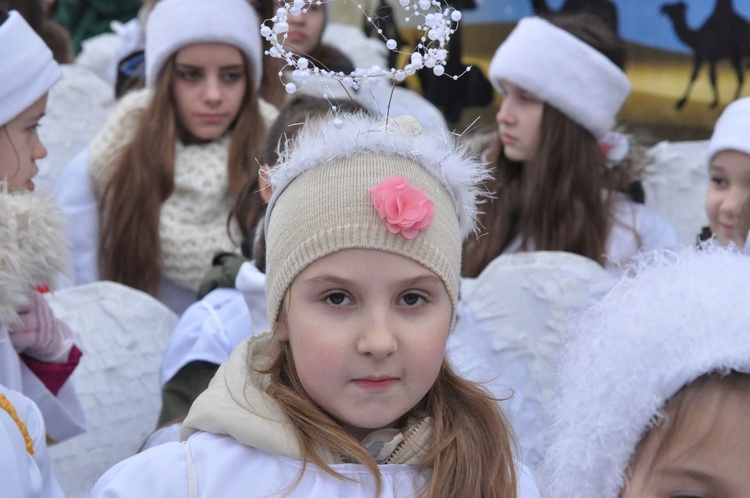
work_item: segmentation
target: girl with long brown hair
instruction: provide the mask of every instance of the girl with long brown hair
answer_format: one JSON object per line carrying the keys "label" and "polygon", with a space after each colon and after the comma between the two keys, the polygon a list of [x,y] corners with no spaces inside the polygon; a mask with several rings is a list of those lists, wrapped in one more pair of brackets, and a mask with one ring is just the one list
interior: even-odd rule
{"label": "girl with long brown hair", "polygon": [[[89,147],[89,171],[99,203],[99,227],[95,254],[79,254],[76,266],[97,265],[96,277],[116,281],[154,295],[179,314],[193,301],[199,284],[215,253],[237,248],[225,224],[234,199],[242,186],[257,175],[259,154],[267,123],[276,116],[275,108],[258,100],[258,88],[262,76],[261,49],[257,16],[246,0],[222,0],[214,3],[195,0],[161,0],[149,15],[146,30],[146,89],[132,92],[122,99],[105,126]],[[236,224],[229,229],[236,233]]]}
{"label": "girl with long brown hair", "polygon": [[580,14],[573,16],[561,16],[549,21],[536,17],[523,19],[496,52],[490,65],[490,78],[504,99],[496,118],[500,136],[494,159],[494,175],[489,185],[495,196],[479,220],[484,234],[467,242],[463,271],[466,277],[476,277],[497,255],[519,251],[564,251],[582,255],[611,268],[626,261],[639,250],[673,244],[677,238],[671,226],[623,193],[633,180],[632,164],[627,161],[627,140],[623,135],[610,133],[616,114],[630,92],[631,86],[623,69],[625,61],[624,44],[596,17]]}
{"label": "girl with long brown hair", "polygon": [[254,496],[441,497],[470,496],[494,497],[539,496],[527,471],[514,460],[514,434],[496,402],[484,389],[454,373],[446,356],[446,342],[456,320],[460,278],[461,240],[473,229],[484,166],[456,151],[450,137],[429,136],[412,117],[381,121],[365,116],[341,116],[335,124],[326,120],[306,126],[269,175],[273,191],[265,217],[267,313],[272,330],[244,340],[220,368],[206,391],[195,400],[182,427],[183,444],[166,443],[126,460],[106,473],[95,486],[92,496],[189,496],[192,489],[205,496]]}

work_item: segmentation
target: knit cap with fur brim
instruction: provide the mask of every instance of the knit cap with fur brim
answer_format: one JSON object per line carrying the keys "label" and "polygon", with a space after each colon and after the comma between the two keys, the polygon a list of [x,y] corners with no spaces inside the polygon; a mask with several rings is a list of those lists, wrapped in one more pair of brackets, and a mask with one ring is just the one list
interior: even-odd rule
{"label": "knit cap with fur brim", "polygon": [[550,498],[617,498],[626,482],[626,472],[637,445],[649,430],[663,420],[665,403],[681,388],[705,374],[734,371],[750,373],[750,307],[746,304],[750,289],[750,259],[739,252],[712,245],[699,249],[691,247],[676,251],[663,250],[641,257],[608,294],[572,319],[568,325],[568,341],[561,354],[555,401],[549,408],[550,422],[545,461],[537,476]]}
{"label": "knit cap with fur brim", "polygon": [[195,43],[225,43],[236,47],[243,52],[250,65],[249,71],[253,78],[254,87],[258,89],[262,76],[262,47],[257,16],[247,0],[161,0],[156,5],[147,20],[145,57],[146,63],[146,85],[151,88],[155,86],[167,60],[181,48]]}
{"label": "knit cap with fur brim", "polygon": [[501,91],[500,81],[506,80],[532,93],[590,132],[597,139],[604,137],[613,127],[617,113],[631,91],[631,85],[626,74],[603,54],[568,32],[539,17],[529,17],[521,20],[495,53],[490,63],[489,72],[490,79],[497,90]]}
{"label": "knit cap with fur brim", "polygon": [[53,58],[52,52],[17,11],[11,11],[8,18],[0,25],[0,126],[4,125],[29,107],[46,94],[49,90],[62,76],[62,72]]}
{"label": "knit cap with fur brim", "polygon": [[[481,184],[489,175],[483,164],[456,147],[451,135],[437,136],[426,133],[414,118],[408,116],[385,121],[362,115],[343,115],[306,124],[291,145],[283,147],[279,164],[270,170],[269,177],[274,192],[266,213],[266,287],[269,323],[275,325],[284,295],[298,273],[316,260],[340,250],[356,248],[381,250],[404,256],[421,264],[436,274],[443,282],[451,299],[454,319],[459,290],[462,244],[464,237],[474,230]],[[423,189],[434,205],[434,221],[412,238],[391,231],[386,220],[380,218],[369,189],[394,176],[406,177],[414,189]]]}

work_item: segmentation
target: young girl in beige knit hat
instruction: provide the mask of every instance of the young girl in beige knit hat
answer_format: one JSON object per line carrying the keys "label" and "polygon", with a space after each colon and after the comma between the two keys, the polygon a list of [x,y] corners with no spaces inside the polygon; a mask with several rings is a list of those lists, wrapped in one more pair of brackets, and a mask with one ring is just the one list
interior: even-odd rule
{"label": "young girl in beige knit hat", "polygon": [[384,122],[361,116],[343,116],[307,126],[270,174],[273,193],[265,218],[268,315],[272,330],[244,340],[192,406],[182,428],[182,443],[164,443],[119,464],[101,478],[91,496],[345,496],[350,497],[475,496],[492,497],[539,496],[529,474],[513,459],[514,435],[497,404],[482,388],[456,375],[445,357],[445,345],[455,321],[463,238],[474,228],[479,184],[486,175],[481,164],[456,151],[450,138],[426,135],[413,118]]}

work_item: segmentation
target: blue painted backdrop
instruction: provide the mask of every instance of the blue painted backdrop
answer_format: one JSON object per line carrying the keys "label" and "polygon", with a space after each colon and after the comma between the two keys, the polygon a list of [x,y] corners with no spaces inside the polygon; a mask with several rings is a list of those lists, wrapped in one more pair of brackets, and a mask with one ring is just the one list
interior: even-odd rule
{"label": "blue painted backdrop", "polygon": [[[689,53],[689,49],[679,41],[668,18],[659,12],[662,4],[671,3],[677,0],[613,0],[618,9],[619,35],[628,41],[667,50]],[[462,22],[479,24],[515,22],[522,17],[533,15],[530,0],[476,0],[479,9],[472,11],[466,11]],[[715,6],[716,0],[685,0],[687,7],[687,25],[694,29],[699,28],[711,14]],[[734,0],[734,9],[740,15],[750,21],[750,0]],[[566,0],[547,0],[548,6],[553,10],[559,9]]]}

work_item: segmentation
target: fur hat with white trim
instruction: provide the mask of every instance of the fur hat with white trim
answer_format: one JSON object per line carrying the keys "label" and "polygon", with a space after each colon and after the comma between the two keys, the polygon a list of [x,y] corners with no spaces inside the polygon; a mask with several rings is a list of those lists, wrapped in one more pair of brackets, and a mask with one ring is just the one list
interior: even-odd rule
{"label": "fur hat with white trim", "polygon": [[750,155],[750,115],[750,97],[746,97],[735,101],[725,108],[715,125],[714,130],[709,143],[707,154],[707,164],[709,165],[714,156],[718,153],[725,150],[733,150]]}
{"label": "fur hat with white trim", "polygon": [[281,160],[269,173],[273,194],[267,209],[265,224],[266,244],[266,287],[269,322],[274,327],[287,288],[301,271],[316,260],[340,250],[355,248],[381,250],[401,255],[420,263],[441,278],[451,299],[454,318],[458,299],[462,241],[475,227],[477,205],[483,192],[480,186],[489,176],[484,164],[457,148],[452,136],[427,134],[415,118],[404,116],[386,121],[363,115],[341,115],[340,117],[307,124],[281,155]]}
{"label": "fur hat with white trim", "polygon": [[255,88],[259,87],[262,75],[262,48],[259,30],[259,19],[247,0],[161,0],[156,5],[147,20],[145,57],[146,61],[146,86],[154,88],[166,62],[172,55],[185,46],[203,42],[225,43],[236,47],[242,51],[249,62]]}
{"label": "fur hat with white trim", "polygon": [[548,409],[551,418],[545,462],[537,476],[547,489],[546,497],[617,498],[625,483],[627,470],[637,444],[663,415],[664,404],[683,386],[708,373],[734,371],[750,373],[750,307],[746,305],[750,290],[750,257],[716,246],[706,246],[702,251],[691,247],[676,251],[663,250],[642,257],[608,294],[569,322],[569,341],[562,350],[555,401]]}
{"label": "fur hat with white trim", "polygon": [[8,18],[0,25],[0,126],[6,124],[41,98],[61,77],[62,73],[49,48],[17,11],[11,11]]}
{"label": "fur hat with white trim", "polygon": [[603,54],[568,32],[539,17],[523,18],[494,54],[489,70],[490,78],[496,89],[500,92],[500,80],[506,80],[534,94],[592,133],[595,138],[600,139],[610,131],[615,122],[615,117],[631,90],[631,85],[626,74]]}

